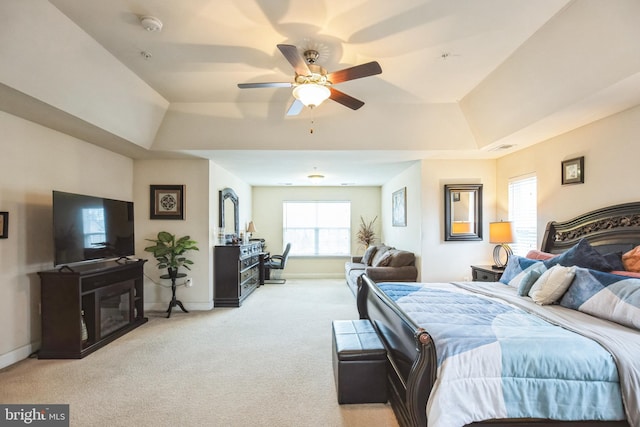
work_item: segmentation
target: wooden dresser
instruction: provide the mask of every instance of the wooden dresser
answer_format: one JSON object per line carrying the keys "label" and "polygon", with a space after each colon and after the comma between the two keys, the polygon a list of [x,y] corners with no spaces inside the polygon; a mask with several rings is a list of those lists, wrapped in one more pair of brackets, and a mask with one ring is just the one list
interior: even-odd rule
{"label": "wooden dresser", "polygon": [[258,287],[260,280],[260,255],[262,247],[260,242],[246,244],[232,245],[220,245],[214,247],[214,307],[239,307],[244,299]]}

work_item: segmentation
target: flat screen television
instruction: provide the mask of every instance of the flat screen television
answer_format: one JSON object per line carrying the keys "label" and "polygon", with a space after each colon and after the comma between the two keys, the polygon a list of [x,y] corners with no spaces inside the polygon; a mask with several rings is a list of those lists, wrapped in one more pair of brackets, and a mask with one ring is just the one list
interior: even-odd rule
{"label": "flat screen television", "polygon": [[58,266],[90,261],[104,260],[130,256],[135,254],[134,231],[134,209],[133,202],[123,201],[58,191],[53,191],[54,266]]}

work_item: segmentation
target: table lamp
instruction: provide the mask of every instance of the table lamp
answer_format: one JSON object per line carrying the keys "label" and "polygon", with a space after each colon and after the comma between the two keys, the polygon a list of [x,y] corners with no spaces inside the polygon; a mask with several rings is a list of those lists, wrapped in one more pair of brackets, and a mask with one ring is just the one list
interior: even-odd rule
{"label": "table lamp", "polygon": [[[494,222],[490,223],[489,231],[490,239],[490,243],[497,243],[493,251],[493,255],[494,263],[493,267],[503,269],[507,264],[510,256],[514,254],[508,243],[514,243],[513,223],[509,221],[501,221],[499,222]],[[501,249],[503,248],[506,254],[506,259],[503,264],[501,257]]]}
{"label": "table lamp", "polygon": [[254,224],[253,221],[250,221],[248,225],[246,231],[249,239],[253,235],[251,234],[256,232],[256,229]]}

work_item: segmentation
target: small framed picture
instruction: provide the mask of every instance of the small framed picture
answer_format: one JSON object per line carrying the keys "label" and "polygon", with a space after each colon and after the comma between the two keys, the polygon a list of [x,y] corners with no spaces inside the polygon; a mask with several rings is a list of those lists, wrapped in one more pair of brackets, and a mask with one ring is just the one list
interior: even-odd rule
{"label": "small framed picture", "polygon": [[8,219],[9,213],[7,212],[0,212],[0,238],[8,238]]}
{"label": "small framed picture", "polygon": [[562,185],[571,184],[584,183],[584,156],[581,157],[567,160],[562,162]]}
{"label": "small framed picture", "polygon": [[184,220],[184,185],[150,185],[150,219],[163,219]]}
{"label": "small framed picture", "polygon": [[406,187],[403,188],[392,193],[392,226],[397,227],[404,227],[407,225],[406,206]]}
{"label": "small framed picture", "polygon": [[453,192],[452,195],[453,202],[459,202],[461,200],[460,197],[460,192]]}

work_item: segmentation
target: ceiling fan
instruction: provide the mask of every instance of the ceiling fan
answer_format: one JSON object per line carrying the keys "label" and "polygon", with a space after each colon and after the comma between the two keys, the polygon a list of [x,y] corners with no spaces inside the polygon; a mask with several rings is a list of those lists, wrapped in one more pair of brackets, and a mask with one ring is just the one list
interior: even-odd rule
{"label": "ceiling fan", "polygon": [[298,115],[304,106],[312,108],[318,106],[325,100],[329,98],[351,109],[356,110],[363,106],[365,103],[332,87],[335,85],[347,81],[379,74],[383,71],[378,62],[374,61],[360,65],[329,73],[322,67],[316,64],[319,54],[316,50],[304,50],[304,57],[300,55],[296,46],[278,43],[277,47],[293,67],[295,71],[294,82],[288,82],[240,83],[238,88],[293,87],[293,95],[295,99],[288,110],[287,115]]}

